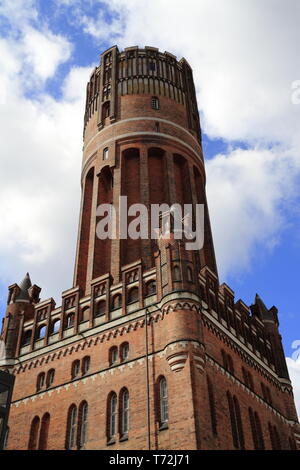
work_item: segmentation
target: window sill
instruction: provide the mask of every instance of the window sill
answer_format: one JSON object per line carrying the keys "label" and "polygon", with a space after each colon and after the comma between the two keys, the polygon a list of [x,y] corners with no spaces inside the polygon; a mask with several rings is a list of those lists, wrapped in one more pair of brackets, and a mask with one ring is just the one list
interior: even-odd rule
{"label": "window sill", "polygon": [[126,433],[122,435],[119,440],[121,442],[129,440],[128,439],[128,433]]}
{"label": "window sill", "polygon": [[168,423],[166,422],[162,423],[161,422],[159,429],[159,431],[167,430],[168,428]]}
{"label": "window sill", "polygon": [[116,443],[116,441],[114,437],[110,438],[107,442],[107,446],[108,446],[112,445]]}

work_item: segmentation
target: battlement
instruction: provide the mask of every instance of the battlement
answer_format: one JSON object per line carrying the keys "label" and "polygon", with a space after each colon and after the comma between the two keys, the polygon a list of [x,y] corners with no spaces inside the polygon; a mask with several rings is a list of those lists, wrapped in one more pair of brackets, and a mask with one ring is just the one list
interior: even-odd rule
{"label": "battlement", "polygon": [[178,61],[175,55],[168,52],[160,52],[157,48],[148,46],[140,49],[136,46],[126,48],[120,53],[116,45],[101,54],[100,65],[93,70],[87,88],[84,124],[85,128],[93,113],[98,112],[98,126],[101,128],[108,123],[105,119],[109,117],[110,124],[120,118],[120,97],[127,95],[140,95],[148,94],[153,95],[153,99],[159,96],[168,98],[187,108],[188,126],[199,134],[200,127],[192,70],[187,61],[183,58]]}

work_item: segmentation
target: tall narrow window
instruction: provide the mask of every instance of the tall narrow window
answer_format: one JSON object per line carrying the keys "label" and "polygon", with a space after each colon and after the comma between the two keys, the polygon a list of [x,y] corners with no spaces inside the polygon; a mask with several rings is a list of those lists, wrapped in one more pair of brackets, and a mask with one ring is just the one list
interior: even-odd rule
{"label": "tall narrow window", "polygon": [[47,326],[43,325],[39,327],[37,331],[37,335],[36,338],[37,340],[42,339],[45,337],[46,331],[46,327]]}
{"label": "tall narrow window", "polygon": [[133,303],[137,301],[139,296],[139,292],[138,287],[134,287],[129,291],[128,296],[128,303]]}
{"label": "tall narrow window", "polygon": [[114,440],[117,430],[117,397],[116,393],[112,392],[109,398],[108,409],[108,436],[109,440]]}
{"label": "tall narrow window", "polygon": [[88,370],[89,372],[90,364],[90,356],[87,356],[83,358],[82,365],[82,373],[83,375],[87,374]]}
{"label": "tall narrow window", "polygon": [[39,450],[46,450],[47,448],[48,437],[50,421],[50,415],[49,413],[45,413],[42,418],[41,423],[40,435],[39,440]]}
{"label": "tall narrow window", "polygon": [[50,369],[47,374],[46,385],[47,388],[50,388],[52,385],[54,381],[55,374],[55,370],[54,369]]}
{"label": "tall narrow window", "polygon": [[75,360],[72,364],[72,370],[71,374],[73,380],[75,378],[79,375],[80,367],[80,362],[79,360]]}
{"label": "tall narrow window", "polygon": [[37,378],[37,382],[36,387],[37,392],[41,390],[43,387],[45,383],[45,373],[43,372],[39,374]]}
{"label": "tall narrow window", "polygon": [[297,446],[294,438],[291,436],[290,438],[289,436],[289,441],[290,449],[293,450],[297,450]]}
{"label": "tall narrow window", "polygon": [[214,391],[213,386],[209,377],[207,377],[207,383],[208,393],[209,403],[210,409],[211,423],[212,430],[215,435],[217,435],[217,421],[215,404]]}
{"label": "tall narrow window", "polygon": [[264,450],[265,446],[264,445],[263,435],[260,420],[258,414],[255,412],[253,412],[252,408],[249,408],[249,416],[252,434],[254,447],[255,450]]}
{"label": "tall narrow window", "polygon": [[[10,429],[8,425],[6,428],[5,436],[4,440],[3,449],[4,451],[7,447],[8,440],[9,436],[9,433]],[[298,449],[293,449],[296,450]]]}
{"label": "tall narrow window", "polygon": [[70,314],[66,317],[66,329],[70,328],[74,326],[74,321],[75,317],[74,313]]}
{"label": "tall narrow window", "polygon": [[103,152],[103,160],[108,160],[109,155],[109,151],[108,147],[104,149]]}
{"label": "tall narrow window", "polygon": [[180,281],[181,279],[181,275],[179,266],[174,266],[173,271],[173,277],[174,281]]}
{"label": "tall narrow window", "polygon": [[37,416],[35,416],[31,423],[30,434],[29,439],[28,450],[37,450],[38,438],[40,423],[40,418]]}
{"label": "tall narrow window", "polygon": [[124,389],[121,394],[121,437],[125,437],[128,433],[129,427],[129,393],[127,389]]}
{"label": "tall narrow window", "polygon": [[114,346],[110,348],[109,353],[109,364],[112,365],[116,364],[118,359],[118,350],[116,346]]}
{"label": "tall narrow window", "polygon": [[31,341],[32,331],[33,330],[26,330],[23,335],[22,342],[22,346],[24,346],[29,345]]}
{"label": "tall narrow window", "polygon": [[78,432],[79,436],[78,437],[79,448],[83,448],[85,445],[87,441],[87,436],[88,416],[88,406],[87,402],[82,402],[79,407],[79,415]]}
{"label": "tall narrow window", "polygon": [[120,294],[116,294],[113,298],[112,303],[112,309],[116,309],[121,307],[122,303],[122,298]]}
{"label": "tall narrow window", "polygon": [[232,358],[229,354],[228,357],[228,369],[231,374],[234,375],[234,367]]}
{"label": "tall narrow window", "polygon": [[160,411],[160,424],[163,428],[167,425],[168,421],[168,398],[167,385],[166,378],[162,377],[159,382],[159,391]]}
{"label": "tall narrow window", "polygon": [[102,109],[102,121],[106,119],[108,116],[109,118],[110,112],[110,103],[111,102],[107,101],[103,104]]}
{"label": "tall narrow window", "polygon": [[121,348],[121,361],[123,362],[128,360],[129,354],[129,346],[128,342],[122,344],[120,350]]}
{"label": "tall narrow window", "polygon": [[104,300],[100,300],[96,305],[94,314],[96,318],[97,317],[104,315],[106,310],[106,301]]}
{"label": "tall narrow window", "polygon": [[270,423],[268,423],[268,426],[270,438],[271,442],[272,450],[281,450],[281,445],[279,435],[276,426],[274,426]]}
{"label": "tall narrow window", "polygon": [[53,321],[50,328],[50,334],[54,334],[58,332],[59,332],[60,326],[60,321],[61,320],[57,319]]}
{"label": "tall narrow window", "polygon": [[155,280],[151,280],[153,281],[149,281],[146,285],[146,296],[148,296],[152,295],[156,293],[156,284]]}
{"label": "tall narrow window", "polygon": [[67,423],[66,447],[67,449],[71,449],[73,448],[75,444],[76,434],[76,427],[77,409],[75,405],[71,405],[69,409]]}
{"label": "tall narrow window", "polygon": [[236,449],[244,449],[244,438],[241,418],[240,409],[238,401],[236,397],[232,397],[228,391],[227,393],[227,397],[229,409],[231,425],[233,444]]}
{"label": "tall narrow window", "polygon": [[193,273],[191,268],[189,267],[187,267],[187,281],[192,283],[193,281]]}

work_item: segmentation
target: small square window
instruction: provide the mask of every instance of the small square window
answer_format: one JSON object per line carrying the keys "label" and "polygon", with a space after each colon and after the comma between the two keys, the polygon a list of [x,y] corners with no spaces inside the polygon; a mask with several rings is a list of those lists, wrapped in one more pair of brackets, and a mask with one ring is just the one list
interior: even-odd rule
{"label": "small square window", "polygon": [[158,110],[159,108],[159,102],[158,98],[154,97],[152,97],[151,101],[151,105],[152,109],[154,109]]}

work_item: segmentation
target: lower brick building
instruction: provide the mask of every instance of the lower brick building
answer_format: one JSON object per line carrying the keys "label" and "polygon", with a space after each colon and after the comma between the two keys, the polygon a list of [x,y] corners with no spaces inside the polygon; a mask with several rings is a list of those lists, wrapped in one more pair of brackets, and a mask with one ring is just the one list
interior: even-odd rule
{"label": "lower brick building", "polygon": [[[100,66],[93,71],[87,88],[82,179],[82,201],[73,287],[63,293],[61,306],[56,306],[53,299],[39,300],[40,290],[27,273],[22,283],[9,286],[8,304],[1,335],[6,345],[6,358],[0,366],[16,376],[10,415],[7,449],[233,449],[297,449],[300,445],[300,430],[282,344],[276,307],[268,308],[257,294],[251,307],[237,299],[231,288],[219,282],[205,193],[205,174],[197,105],[191,68],[185,59],[178,60],[171,54],[152,47],[130,47],[121,52],[114,46],[102,54]],[[204,244],[200,250],[187,250],[184,240],[178,240],[171,229],[166,237],[139,239],[100,239],[96,237],[97,208],[102,202],[116,205],[120,195],[127,196],[129,204],[142,203],[148,208],[154,204],[204,204]]]}

